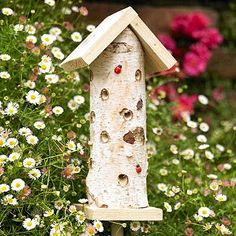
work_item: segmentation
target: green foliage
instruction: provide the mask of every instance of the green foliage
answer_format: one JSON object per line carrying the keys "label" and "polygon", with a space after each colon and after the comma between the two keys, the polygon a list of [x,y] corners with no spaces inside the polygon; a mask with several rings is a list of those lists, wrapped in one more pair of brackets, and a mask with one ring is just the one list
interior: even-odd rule
{"label": "green foliage", "polygon": [[[73,73],[65,73],[59,66],[65,55],[68,55],[94,26],[86,26],[83,19],[87,13],[86,9],[80,6],[76,7],[69,1],[57,1],[55,5],[53,0],[37,1],[13,0],[15,1],[1,1],[0,8],[10,7],[14,13],[7,9],[0,15],[0,154],[0,235],[12,236],[21,235],[79,235],[86,231],[85,235],[94,235],[96,231],[103,231],[99,221],[91,222],[85,220],[83,213],[74,208],[78,201],[83,202],[86,197],[85,182],[89,152],[89,112],[88,71],[84,70]],[[156,235],[194,235],[205,235],[204,227],[208,222],[213,227],[206,232],[210,235],[218,235],[230,232],[223,225],[235,233],[235,201],[234,197],[235,185],[235,119],[228,100],[218,103],[211,99],[207,105],[198,104],[197,112],[191,118],[195,122],[173,121],[172,113],[177,104],[167,102],[164,95],[156,100],[149,99],[147,113],[148,145],[149,165],[148,190],[150,205],[164,209],[164,221],[157,223],[144,223],[132,222],[124,229],[127,235],[141,234]],[[147,82],[148,94],[158,85],[167,83],[166,79],[158,78]],[[202,206],[213,210],[200,221],[195,215]],[[221,193],[228,197],[224,202],[215,199]],[[109,223],[104,223],[105,232],[99,235],[109,235]],[[205,122],[209,123],[211,129],[207,132],[200,124]],[[198,148],[204,143],[209,145],[206,149]],[[212,182],[220,188],[214,192]],[[180,93],[188,87],[181,85]]]}

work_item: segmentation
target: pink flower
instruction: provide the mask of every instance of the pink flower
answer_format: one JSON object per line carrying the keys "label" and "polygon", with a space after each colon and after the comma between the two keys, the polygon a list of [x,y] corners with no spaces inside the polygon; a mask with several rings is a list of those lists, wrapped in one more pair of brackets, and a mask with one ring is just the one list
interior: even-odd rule
{"label": "pink flower", "polygon": [[193,34],[194,32],[202,30],[209,26],[209,20],[207,16],[200,12],[194,12],[190,14],[185,14],[177,16],[176,16],[172,22],[171,27],[173,31],[177,33],[187,35],[185,36],[193,37]]}
{"label": "pink flower", "polygon": [[192,45],[191,44],[190,50],[194,53],[198,55],[198,56],[204,60],[208,61],[211,57],[211,55],[212,55],[210,51],[205,45],[206,44],[201,43],[197,43]]}
{"label": "pink flower", "polygon": [[216,28],[211,28],[202,30],[198,31],[195,31],[193,34],[193,36],[194,38],[199,40],[204,44],[210,49],[216,48],[217,47],[223,42],[223,38],[222,36]]}
{"label": "pink flower", "polygon": [[183,62],[183,69],[186,74],[190,76],[197,76],[204,72],[206,70],[207,64],[207,60],[205,60],[195,53],[191,52],[189,52],[185,54]]}
{"label": "pink flower", "polygon": [[173,110],[173,115],[175,119],[179,119],[183,118],[183,114],[189,114],[189,115],[193,113],[194,111],[194,106],[198,99],[198,96],[196,95],[192,95],[182,94],[181,96],[177,97],[174,101],[176,104],[176,106],[174,106],[172,112]]}
{"label": "pink flower", "polygon": [[161,42],[166,48],[172,52],[176,49],[176,43],[173,38],[166,34],[162,34],[158,35],[158,37]]}
{"label": "pink flower", "polygon": [[175,87],[171,84],[165,84],[167,85],[162,85],[155,88],[152,92],[151,97],[152,99],[156,99],[161,93],[165,93],[166,97],[171,101],[172,101],[176,98],[177,94]]}

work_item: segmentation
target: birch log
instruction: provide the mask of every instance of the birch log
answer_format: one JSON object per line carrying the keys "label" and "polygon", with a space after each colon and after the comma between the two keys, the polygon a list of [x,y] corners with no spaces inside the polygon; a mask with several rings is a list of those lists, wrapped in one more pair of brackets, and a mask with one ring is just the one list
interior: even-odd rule
{"label": "birch log", "polygon": [[[90,84],[90,116],[91,120],[90,129],[90,136],[92,144],[89,168],[89,172],[86,181],[89,206],[111,208],[142,208],[148,206],[146,186],[147,167],[146,146],[146,106],[144,60],[144,53],[141,45],[138,39],[130,28],[126,28],[103,52],[91,65],[92,74]],[[115,73],[114,70],[118,66],[122,66],[120,73]]]}

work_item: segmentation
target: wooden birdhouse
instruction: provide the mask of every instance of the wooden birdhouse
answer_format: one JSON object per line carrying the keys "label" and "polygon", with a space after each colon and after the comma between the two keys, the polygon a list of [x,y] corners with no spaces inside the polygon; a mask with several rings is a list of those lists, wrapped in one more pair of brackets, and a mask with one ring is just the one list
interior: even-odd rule
{"label": "wooden birdhouse", "polygon": [[132,8],[128,7],[106,18],[65,60],[61,66],[67,71],[89,66],[91,70],[90,87],[90,139],[92,144],[91,151],[89,171],[86,181],[89,205],[86,209],[90,218],[96,218],[102,220],[159,220],[163,217],[161,209],[151,208],[148,204],[146,181],[148,167],[146,149],[146,107],[145,74],[169,69],[177,62],[149,29]]}

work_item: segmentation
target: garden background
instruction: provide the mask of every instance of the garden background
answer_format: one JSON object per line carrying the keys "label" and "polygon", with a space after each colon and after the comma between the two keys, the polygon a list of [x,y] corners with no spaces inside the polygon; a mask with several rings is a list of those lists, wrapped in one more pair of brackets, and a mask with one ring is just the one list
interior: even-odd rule
{"label": "garden background", "polygon": [[149,171],[148,180],[148,192],[150,205],[164,209],[164,220],[158,223],[146,222],[127,222],[123,224],[126,235],[227,235],[236,233],[235,166],[235,143],[236,121],[235,117],[236,41],[236,4],[232,1],[164,1],[128,1],[96,2],[92,1],[16,0],[11,1],[4,0],[0,2],[0,186],[0,235],[8,236],[23,235],[109,235],[109,222],[88,221],[83,213],[76,208],[76,203],[86,204],[85,179],[88,167],[90,141],[89,143],[89,73],[87,69],[69,73],[64,72],[59,66],[63,59],[94,29],[95,25],[108,15],[131,4],[146,23],[178,60],[179,64],[171,70],[161,73],[148,75],[146,83],[148,96],[147,113]]}

